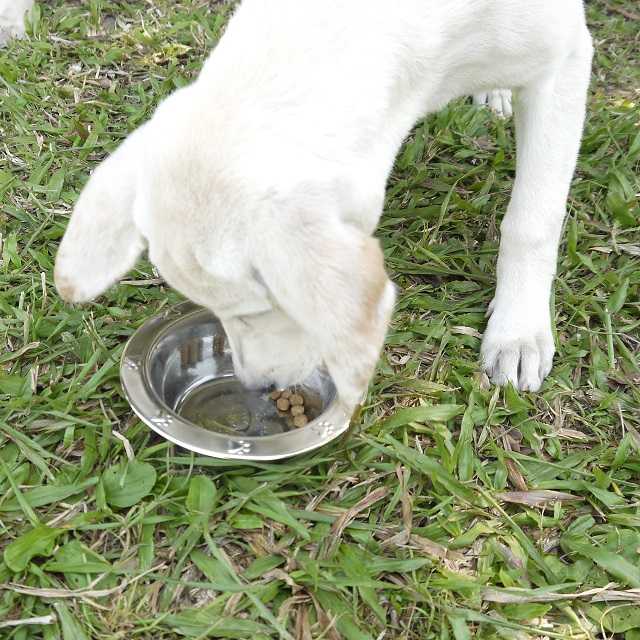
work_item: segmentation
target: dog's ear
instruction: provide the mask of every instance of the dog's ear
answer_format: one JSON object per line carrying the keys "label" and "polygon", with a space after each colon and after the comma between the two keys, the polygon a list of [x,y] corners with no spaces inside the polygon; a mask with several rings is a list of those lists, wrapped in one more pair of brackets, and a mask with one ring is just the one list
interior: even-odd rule
{"label": "dog's ear", "polygon": [[395,290],[384,269],[382,252],[377,240],[344,223],[324,220],[316,223],[301,222],[291,225],[289,229],[275,228],[265,230],[259,247],[255,248],[256,267],[279,306],[311,336],[336,386],[339,397],[349,412],[362,400],[380,354],[395,301]]}
{"label": "dog's ear", "polygon": [[56,288],[63,299],[70,302],[84,302],[95,298],[131,269],[146,245],[134,222],[133,210],[138,184],[139,169],[143,158],[145,129],[146,124],[128,137],[112,155],[105,160],[95,169],[77,202],[56,257],[55,276]]}

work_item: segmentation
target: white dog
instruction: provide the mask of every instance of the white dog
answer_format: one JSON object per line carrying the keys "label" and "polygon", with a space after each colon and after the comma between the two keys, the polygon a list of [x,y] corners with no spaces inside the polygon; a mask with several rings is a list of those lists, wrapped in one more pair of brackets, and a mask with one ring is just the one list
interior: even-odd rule
{"label": "white dog", "polygon": [[250,386],[294,384],[322,361],[329,369],[344,403],[353,407],[362,397],[379,355],[394,302],[394,290],[384,271],[382,252],[372,234],[381,215],[386,181],[399,148],[415,121],[457,97],[505,86],[514,90],[518,158],[512,197],[502,224],[496,290],[482,344],[482,365],[496,384],[511,382],[521,389],[537,390],[551,367],[554,350],[549,304],[565,207],[582,133],[592,49],[581,0],[448,0],[323,0],[244,0],[195,83],[164,100],[151,119],[95,170],[76,206],[57,257],[55,277],[59,292],[67,301],[91,301],[130,269],[146,246],[151,260],[171,286],[216,313],[226,326],[240,378]]}

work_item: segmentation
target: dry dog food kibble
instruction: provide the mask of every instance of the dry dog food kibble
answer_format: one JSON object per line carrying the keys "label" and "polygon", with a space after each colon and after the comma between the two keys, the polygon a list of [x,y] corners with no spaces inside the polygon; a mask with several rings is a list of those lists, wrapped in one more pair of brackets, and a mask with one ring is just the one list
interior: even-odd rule
{"label": "dry dog food kibble", "polygon": [[303,414],[301,415],[297,415],[293,420],[294,426],[299,427],[297,428],[304,427],[308,422],[308,418]]}
{"label": "dry dog food kibble", "polygon": [[302,406],[304,404],[304,400],[302,396],[302,395],[295,393],[297,394],[292,394],[289,399],[292,406],[293,405],[298,405]]}
{"label": "dry dog food kibble", "polygon": [[300,393],[296,393],[289,390],[276,390],[270,393],[270,397],[275,403],[280,416],[287,419],[287,424],[300,428],[304,426],[309,422],[309,418],[305,414],[305,397]]}

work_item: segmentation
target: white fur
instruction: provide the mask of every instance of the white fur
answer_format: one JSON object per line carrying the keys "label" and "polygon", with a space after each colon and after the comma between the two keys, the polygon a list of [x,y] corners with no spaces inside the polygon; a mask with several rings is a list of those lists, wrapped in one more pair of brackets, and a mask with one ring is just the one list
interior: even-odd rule
{"label": "white fur", "polygon": [[145,240],[151,260],[172,286],[220,316],[228,331],[240,377],[253,386],[293,383],[321,361],[328,366],[344,403],[352,407],[360,398],[375,367],[393,305],[393,289],[383,271],[381,253],[372,235],[382,211],[385,185],[397,151],[414,122],[457,97],[507,86],[516,93],[517,172],[512,199],[503,222],[496,293],[482,347],[483,365],[497,383],[512,382],[523,389],[537,389],[550,368],[554,349],[549,314],[549,300],[567,194],[577,155],[583,122],[592,46],[580,0],[502,0],[399,0],[393,4],[382,0],[244,0],[195,83],[172,94],[149,121],[96,170],[80,198],[58,253],[55,278],[64,299],[81,302],[95,296],[130,269]]}
{"label": "white fur", "polygon": [[22,37],[25,32],[25,16],[31,10],[34,0],[0,0],[0,47],[4,44],[12,37]]}

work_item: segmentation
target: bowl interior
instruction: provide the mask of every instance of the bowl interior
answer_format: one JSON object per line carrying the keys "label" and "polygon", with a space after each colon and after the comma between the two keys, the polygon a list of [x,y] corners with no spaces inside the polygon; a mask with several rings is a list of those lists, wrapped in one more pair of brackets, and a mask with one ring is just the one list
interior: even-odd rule
{"label": "bowl interior", "polygon": [[[245,388],[235,375],[230,347],[221,323],[205,309],[182,317],[165,328],[150,347],[146,360],[146,374],[151,391],[162,405],[185,420],[201,428],[218,433],[248,437],[270,436],[298,429],[279,413],[270,395],[272,388],[254,390]],[[294,390],[305,398],[305,412],[310,421],[319,417],[335,399],[335,388],[328,374],[322,371],[317,371]]]}

